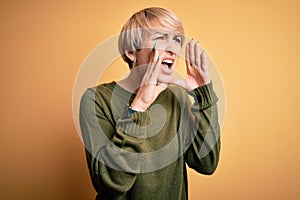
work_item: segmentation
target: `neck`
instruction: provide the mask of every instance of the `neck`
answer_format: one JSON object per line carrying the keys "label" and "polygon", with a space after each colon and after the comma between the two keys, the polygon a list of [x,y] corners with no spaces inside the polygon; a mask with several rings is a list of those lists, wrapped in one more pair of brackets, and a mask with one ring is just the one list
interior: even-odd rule
{"label": "neck", "polygon": [[[126,78],[121,80],[117,82],[118,85],[124,89],[132,93],[137,93],[137,92],[140,87],[142,83],[143,75],[144,77],[144,73],[143,71],[135,70],[132,69],[129,74]],[[160,92],[166,89],[168,85],[169,84],[159,83],[160,84],[156,85],[156,90]]]}
{"label": "neck", "polygon": [[143,74],[136,70],[131,70],[129,74],[126,78],[119,81],[116,83],[124,89],[132,93],[136,93],[141,85]]}

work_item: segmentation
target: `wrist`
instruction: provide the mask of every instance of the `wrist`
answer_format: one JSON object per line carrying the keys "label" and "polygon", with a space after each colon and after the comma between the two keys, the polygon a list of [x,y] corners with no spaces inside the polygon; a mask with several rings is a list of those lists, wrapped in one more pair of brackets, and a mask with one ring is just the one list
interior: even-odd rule
{"label": "wrist", "polygon": [[144,105],[143,105],[140,103],[132,102],[132,104],[128,107],[131,109],[135,111],[136,112],[141,112],[146,111],[148,107]]}
{"label": "wrist", "polygon": [[131,108],[132,107],[128,105],[127,112],[128,117],[129,116],[136,112],[137,112],[137,111]]}
{"label": "wrist", "polygon": [[208,80],[201,80],[203,81],[197,80],[199,81],[191,82],[188,84],[189,88],[188,86],[188,91],[191,91],[199,87],[201,87],[210,83],[212,81]]}

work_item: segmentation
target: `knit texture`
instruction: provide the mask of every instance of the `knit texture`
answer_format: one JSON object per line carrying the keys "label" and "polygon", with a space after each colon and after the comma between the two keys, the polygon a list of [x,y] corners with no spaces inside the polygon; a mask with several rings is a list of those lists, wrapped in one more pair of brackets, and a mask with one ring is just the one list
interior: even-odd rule
{"label": "knit texture", "polygon": [[[175,86],[170,86],[161,92],[149,109],[143,112],[135,112],[128,116],[127,110],[135,95],[118,86],[115,82],[111,82],[87,89],[82,97],[80,107],[80,125],[86,151],[87,162],[93,185],[97,193],[96,200],[114,199],[123,200],[129,199],[142,200],[178,200],[184,200],[188,199],[186,164],[201,174],[211,175],[215,170],[219,161],[220,141],[217,106],[217,98],[211,83],[188,92]],[[194,99],[194,103],[191,102],[191,95]]]}

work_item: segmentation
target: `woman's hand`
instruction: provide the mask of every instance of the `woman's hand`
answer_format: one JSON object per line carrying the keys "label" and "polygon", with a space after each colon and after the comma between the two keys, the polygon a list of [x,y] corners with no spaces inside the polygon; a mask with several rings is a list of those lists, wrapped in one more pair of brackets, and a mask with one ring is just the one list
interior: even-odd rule
{"label": "woman's hand", "polygon": [[155,47],[155,44],[152,51],[152,56],[151,56],[149,64],[146,68],[146,71],[144,75],[140,86],[137,92],[137,94],[135,98],[131,104],[131,108],[134,110],[139,111],[143,111],[147,110],[161,92],[165,89],[167,85],[166,84],[158,83],[158,76],[162,60],[159,58],[161,58],[158,54],[158,52]]}
{"label": "woman's hand", "polygon": [[201,54],[200,50],[200,46],[198,42],[196,42],[192,39],[186,46],[185,56],[186,61],[187,75],[185,80],[173,80],[172,83],[173,84],[180,86],[189,91],[206,84],[210,83],[211,80],[209,74],[206,59],[206,55],[204,51]]}

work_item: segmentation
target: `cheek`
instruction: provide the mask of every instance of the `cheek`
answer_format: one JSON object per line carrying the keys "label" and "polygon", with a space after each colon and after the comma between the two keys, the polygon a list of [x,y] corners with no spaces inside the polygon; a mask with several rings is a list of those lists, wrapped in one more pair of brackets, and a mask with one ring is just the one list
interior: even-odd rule
{"label": "cheek", "polygon": [[174,64],[174,69],[177,68],[179,60],[179,56],[177,56],[177,57]]}
{"label": "cheek", "polygon": [[152,54],[152,49],[151,49],[147,48],[149,49],[145,49],[144,59],[148,62],[151,60]]}
{"label": "cheek", "polygon": [[144,49],[152,49],[156,41],[148,39],[146,39],[142,41],[141,48]]}
{"label": "cheek", "polygon": [[175,52],[178,56],[178,58],[181,52],[182,48],[182,47],[178,42],[175,46]]}
{"label": "cheek", "polygon": [[139,53],[137,55],[137,61],[139,65],[144,64],[148,64],[151,58],[152,50],[153,49],[145,48],[143,49],[141,49]]}
{"label": "cheek", "polygon": [[176,42],[171,43],[167,43],[162,41],[157,41],[157,49],[161,50],[162,51],[169,50],[175,54],[180,55],[181,50],[182,48],[180,44]]}

